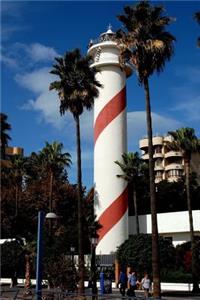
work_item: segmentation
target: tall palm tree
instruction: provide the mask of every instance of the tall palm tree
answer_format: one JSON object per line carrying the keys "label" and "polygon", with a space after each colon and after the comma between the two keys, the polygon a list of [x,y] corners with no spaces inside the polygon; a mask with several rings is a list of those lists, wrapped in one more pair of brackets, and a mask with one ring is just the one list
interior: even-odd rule
{"label": "tall palm tree", "polygon": [[133,198],[135,214],[136,222],[136,233],[139,234],[139,222],[137,204],[137,187],[139,183],[139,178],[141,171],[142,164],[143,162],[139,156],[138,152],[133,153],[129,152],[131,153],[124,153],[122,156],[122,162],[116,161],[115,162],[121,169],[123,173],[124,174],[117,175],[118,178],[122,178],[125,180],[132,186],[133,190]]}
{"label": "tall palm tree", "polygon": [[8,147],[8,141],[11,140],[11,139],[7,132],[8,131],[11,129],[11,126],[7,121],[8,118],[6,114],[2,113],[0,113],[1,129],[0,148],[1,146],[1,158],[4,159],[5,159],[5,149],[7,145]]}
{"label": "tall palm tree", "polygon": [[69,167],[71,163],[71,158],[70,160],[71,155],[68,153],[62,153],[63,145],[62,143],[54,142],[50,145],[47,141],[44,148],[39,152],[39,160],[43,166],[43,170],[48,174],[49,182],[49,210],[51,211],[54,209],[52,201],[52,197],[54,178],[55,176],[57,171],[61,168],[62,169],[65,167]]}
{"label": "tall palm tree", "polygon": [[91,110],[93,106],[94,98],[98,96],[98,88],[102,85],[94,78],[97,71],[95,68],[90,68],[91,57],[87,56],[82,56],[79,49],[76,49],[70,52],[66,52],[63,57],[55,58],[56,62],[53,66],[53,70],[49,73],[59,76],[59,81],[55,81],[50,84],[50,90],[57,90],[60,101],[60,112],[63,116],[67,111],[71,112],[75,121],[76,125],[77,161],[77,174],[78,196],[78,222],[79,256],[79,274],[80,276],[79,289],[80,294],[84,291],[84,259],[83,246],[82,223],[82,201],[83,197],[82,184],[81,155],[80,126],[80,115],[83,113],[84,109]]}
{"label": "tall palm tree", "polygon": [[159,262],[158,239],[158,232],[156,206],[155,191],[154,164],[153,155],[152,132],[151,103],[150,105],[149,77],[156,72],[159,73],[163,71],[166,61],[170,60],[173,53],[173,42],[175,41],[175,37],[166,31],[165,27],[172,22],[172,18],[163,15],[164,9],[162,6],[151,6],[148,1],[142,1],[137,4],[132,6],[128,6],[124,8],[125,14],[117,17],[122,22],[126,29],[126,31],[120,30],[117,35],[119,42],[119,48],[121,46],[122,62],[128,61],[135,68],[138,78],[139,83],[144,87],[146,104],[146,116],[147,124],[148,142],[149,164],[150,186],[151,209],[152,231],[152,262],[154,286],[154,297],[160,297],[161,292],[160,287],[160,271]]}
{"label": "tall palm tree", "polygon": [[[200,11],[196,12],[194,15],[194,19],[196,20],[199,25],[200,25]],[[199,48],[200,46],[200,37],[198,37],[197,44]]]}
{"label": "tall palm tree", "polygon": [[195,246],[194,233],[193,220],[191,203],[190,188],[190,167],[191,157],[192,153],[200,152],[200,139],[198,139],[193,128],[189,128],[185,127],[187,128],[182,128],[178,129],[175,131],[170,131],[169,134],[173,137],[173,141],[172,142],[168,142],[167,145],[169,149],[181,151],[183,155],[184,162],[185,168],[185,182],[186,188],[187,202],[189,217],[190,231],[190,235],[192,254],[192,265],[193,285],[193,289],[194,293],[199,291],[198,280],[196,273],[195,261]]}
{"label": "tall palm tree", "polygon": [[15,199],[15,217],[19,216],[18,215],[19,205],[20,196],[23,188],[23,177],[25,174],[25,170],[26,158],[20,155],[15,155],[11,157],[11,159],[10,172],[12,180],[12,184],[14,189]]}

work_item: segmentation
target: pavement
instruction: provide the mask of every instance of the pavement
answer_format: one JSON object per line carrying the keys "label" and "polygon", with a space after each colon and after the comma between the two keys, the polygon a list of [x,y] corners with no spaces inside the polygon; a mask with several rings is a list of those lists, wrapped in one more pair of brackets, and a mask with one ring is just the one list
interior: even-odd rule
{"label": "pavement", "polygon": [[[0,290],[1,300],[31,300],[35,299],[35,291],[36,290],[32,289],[32,294],[26,295],[24,293],[24,288],[11,288],[3,286],[1,286],[1,292]],[[188,292],[167,291],[163,291],[161,300],[200,300],[200,294],[194,295]],[[142,291],[138,290],[135,292],[136,296],[135,298],[122,297],[120,294],[118,289],[113,289],[111,294],[107,294],[101,295],[99,291],[98,299],[101,300],[129,300],[127,299],[136,300],[144,300],[143,293]],[[88,300],[93,300],[94,298],[91,294],[91,290],[87,289],[86,290],[86,295],[85,299]],[[63,299],[63,298],[59,292],[58,289],[56,293],[54,289],[54,294],[56,295],[55,300],[59,300]],[[71,296],[64,297],[64,299],[78,299],[75,297],[71,295]],[[49,293],[49,290],[45,289],[43,289],[43,295]],[[44,300],[48,299],[47,297],[43,297]],[[152,296],[151,298],[150,296],[149,300],[153,300]]]}

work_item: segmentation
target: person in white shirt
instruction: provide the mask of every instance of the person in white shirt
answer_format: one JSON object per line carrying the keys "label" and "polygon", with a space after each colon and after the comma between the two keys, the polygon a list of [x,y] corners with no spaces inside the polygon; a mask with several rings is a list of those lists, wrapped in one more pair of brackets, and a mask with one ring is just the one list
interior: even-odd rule
{"label": "person in white shirt", "polygon": [[144,290],[144,294],[146,300],[147,299],[149,295],[149,291],[151,290],[151,281],[148,275],[148,273],[146,273],[145,272],[144,277],[141,281],[141,285],[143,290]]}

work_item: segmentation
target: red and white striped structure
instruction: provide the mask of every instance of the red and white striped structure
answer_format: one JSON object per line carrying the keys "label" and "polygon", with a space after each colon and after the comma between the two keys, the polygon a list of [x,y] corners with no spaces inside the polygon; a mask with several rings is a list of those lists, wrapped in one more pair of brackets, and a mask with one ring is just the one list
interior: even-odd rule
{"label": "red and white striped structure", "polygon": [[120,68],[119,59],[119,50],[117,44],[114,39],[115,35],[110,29],[105,33],[101,34],[99,40],[96,44],[90,45],[88,52],[94,59],[92,66],[96,67],[101,70],[97,75],[97,80],[101,83],[103,87],[99,89],[99,97],[95,100],[94,107],[94,161],[95,207],[95,213],[102,227],[99,231],[99,241],[96,250],[97,254],[110,254],[116,251],[117,247],[125,241],[128,237],[128,210],[127,183],[122,179],[115,175],[122,173],[119,167],[115,162],[116,160],[121,161],[122,155],[127,149],[127,132],[126,109],[126,76],[131,74],[131,69],[127,67],[126,73]]}

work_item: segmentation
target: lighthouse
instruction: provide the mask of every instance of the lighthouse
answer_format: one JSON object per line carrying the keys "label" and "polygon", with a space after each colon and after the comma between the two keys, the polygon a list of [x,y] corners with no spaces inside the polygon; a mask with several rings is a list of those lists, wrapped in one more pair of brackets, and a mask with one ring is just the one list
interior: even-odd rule
{"label": "lighthouse", "polygon": [[94,201],[95,213],[99,222],[102,226],[98,233],[100,238],[95,252],[99,255],[108,255],[114,253],[117,249],[128,237],[128,199],[127,182],[121,178],[116,177],[122,172],[115,161],[122,161],[122,154],[127,151],[127,130],[126,107],[126,78],[131,75],[131,68],[127,66],[122,69],[120,65],[119,55],[120,55],[119,49],[114,33],[109,26],[107,31],[101,34],[97,42],[91,42],[87,53],[93,57],[93,63],[91,67],[95,66],[100,72],[97,73],[96,78],[103,86],[99,89],[99,96],[95,99],[94,106],[94,175],[95,197]]}

